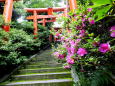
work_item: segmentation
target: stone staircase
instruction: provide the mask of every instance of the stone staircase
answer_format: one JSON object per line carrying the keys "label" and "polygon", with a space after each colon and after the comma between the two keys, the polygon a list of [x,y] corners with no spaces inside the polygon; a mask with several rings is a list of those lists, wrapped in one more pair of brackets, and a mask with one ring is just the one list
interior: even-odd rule
{"label": "stone staircase", "polygon": [[12,74],[12,79],[9,81],[8,81],[1,85],[0,86],[72,86],[73,84],[70,72],[68,71],[70,70],[63,69],[61,64],[57,63],[54,58],[54,57],[51,56],[51,50],[45,50],[44,52],[38,55],[29,62],[23,67],[19,69],[17,74],[13,75]]}

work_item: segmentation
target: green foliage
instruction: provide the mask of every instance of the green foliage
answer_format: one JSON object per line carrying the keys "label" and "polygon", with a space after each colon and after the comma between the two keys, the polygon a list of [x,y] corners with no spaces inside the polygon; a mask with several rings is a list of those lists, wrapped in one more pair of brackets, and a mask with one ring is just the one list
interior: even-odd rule
{"label": "green foliage", "polygon": [[0,15],[0,26],[4,24],[4,20],[2,15]]}
{"label": "green foliage", "polygon": [[[74,86],[113,86],[110,79],[111,73],[110,71],[106,70],[100,70],[96,71],[92,72],[94,73],[89,73],[87,74],[83,72],[79,72],[77,73],[79,77],[79,82],[75,84],[77,85]],[[86,78],[87,77],[89,78]]]}
{"label": "green foliage", "polygon": [[22,1],[17,1],[19,2],[14,2],[14,8],[16,12],[22,16],[25,14],[25,9],[24,11],[25,6]]}
{"label": "green foliage", "polygon": [[14,2],[13,7],[14,8],[13,11],[12,21],[17,21],[18,18],[22,16],[25,16],[26,15],[26,11],[24,10],[25,6],[22,1],[17,1],[19,2]]}
{"label": "green foliage", "polygon": [[34,47],[39,48],[35,50],[39,50],[40,44],[41,46],[41,41],[38,39],[34,40],[32,35],[28,35],[25,31],[21,30],[13,29],[13,27],[9,33],[8,33],[4,31],[0,31],[0,53],[1,51],[0,60],[0,65],[3,65],[16,64],[22,63],[24,61],[28,58],[28,54],[29,55],[33,52],[31,51],[35,51]]}
{"label": "green foliage", "polygon": [[94,4],[91,6],[89,6],[89,8],[93,8],[96,13],[95,13],[94,17],[97,17],[96,21],[97,19],[97,21],[102,19],[108,16],[114,16],[115,14],[114,15],[115,11],[115,4],[114,0],[103,0],[105,1],[101,0],[92,0],[90,1]]}
{"label": "green foliage", "polygon": [[41,40],[43,45],[46,44],[50,43],[49,42],[49,38],[48,40],[49,36],[49,28],[47,27],[41,26],[43,25],[38,24],[38,28],[39,28],[38,32],[38,36],[40,40]]}
{"label": "green foliage", "polygon": [[34,27],[33,26],[33,22],[25,21],[24,21],[20,23],[16,22],[12,22],[12,26],[10,27],[15,28],[17,28],[19,31],[20,29],[25,31],[26,32],[28,33],[26,34],[33,34]]}
{"label": "green foliage", "polygon": [[[60,62],[67,64],[65,67],[70,68],[72,69],[74,65],[76,68],[76,70],[79,78],[79,82],[77,84],[75,81],[75,86],[113,86],[115,78],[112,82],[112,76],[113,78],[115,74],[114,70],[114,66],[112,66],[115,62],[114,56],[115,50],[114,51],[115,45],[115,41],[114,37],[111,36],[110,28],[114,26],[115,19],[111,17],[115,15],[115,12],[113,11],[111,13],[111,10],[113,10],[114,4],[114,2],[108,2],[111,0],[107,0],[107,2],[105,2],[101,0],[86,0],[86,2],[89,1],[91,6],[91,2],[95,7],[90,12],[86,5],[87,3],[80,5],[79,9],[75,10],[77,11],[73,13],[73,12],[68,13],[68,17],[66,18],[62,18],[62,21],[64,21],[64,27],[61,32],[62,33],[57,32],[59,34],[58,37],[59,41],[60,39],[59,45],[54,48],[54,56],[61,60]],[[101,46],[103,43],[108,45],[109,50],[106,52],[104,52],[100,50]],[[62,49],[65,51],[66,55],[65,56],[63,55],[65,54],[61,53]],[[87,53],[83,56],[79,54],[79,50],[82,54],[86,52]],[[57,36],[56,32],[54,32],[53,30],[52,33],[54,33],[54,36]],[[93,20],[95,19],[98,14],[97,20]],[[82,49],[85,51],[80,51],[80,49]],[[79,1],[83,1],[85,0],[81,0]],[[75,75],[74,78],[75,80]]]}
{"label": "green foliage", "polygon": [[46,8],[51,7],[58,6],[58,2],[62,1],[60,0],[25,0],[24,2],[28,8]]}

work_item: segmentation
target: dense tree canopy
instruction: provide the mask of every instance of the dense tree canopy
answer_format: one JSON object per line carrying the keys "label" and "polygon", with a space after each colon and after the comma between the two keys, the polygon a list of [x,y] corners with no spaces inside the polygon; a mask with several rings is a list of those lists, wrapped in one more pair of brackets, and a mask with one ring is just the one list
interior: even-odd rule
{"label": "dense tree canopy", "polygon": [[62,1],[60,0],[25,0],[24,3],[27,7],[36,8],[46,8],[51,7],[58,6],[58,2]]}

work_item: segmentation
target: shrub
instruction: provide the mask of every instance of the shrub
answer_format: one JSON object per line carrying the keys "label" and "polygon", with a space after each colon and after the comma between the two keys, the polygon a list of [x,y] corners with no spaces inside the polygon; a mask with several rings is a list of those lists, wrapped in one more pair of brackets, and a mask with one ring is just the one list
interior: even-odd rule
{"label": "shrub", "polygon": [[41,46],[41,41],[39,39],[35,40],[34,41],[33,36],[27,34],[25,31],[21,30],[13,29],[13,27],[9,33],[8,31],[8,33],[4,31],[0,31],[0,49],[1,53],[0,58],[1,58],[0,62],[0,65],[4,65],[2,64],[6,65],[13,64],[18,64],[26,60],[31,53],[30,52],[34,51],[35,46],[37,48],[39,48],[36,50],[39,50],[40,44]]}
{"label": "shrub", "polygon": [[[60,60],[63,64],[64,62],[64,68],[71,68],[72,72],[74,69],[74,74],[72,74],[75,82],[77,84],[74,86],[108,86],[113,84],[109,84],[115,80],[111,77],[115,75],[113,68],[114,70],[114,66],[113,66],[115,61],[114,57],[115,49],[115,43],[114,45],[115,39],[114,40],[115,34],[114,32],[115,28],[114,22],[113,18],[112,20],[108,22],[109,19],[105,17],[105,18],[101,20],[96,22],[94,18],[94,12],[92,12],[92,8],[80,8],[80,10],[76,10],[75,13],[71,12],[69,13],[67,18],[63,18],[65,22],[64,25],[64,29],[63,27],[62,32],[57,32],[58,34],[58,36],[56,35],[58,38],[60,42],[56,48],[54,48],[54,56]],[[55,37],[55,35],[56,33],[53,32]],[[78,74],[78,76],[74,76],[77,74]],[[78,77],[77,81],[76,78],[76,77]],[[101,84],[100,82],[101,80]]]}
{"label": "shrub", "polygon": [[0,28],[2,24],[3,25],[4,24],[4,20],[2,15],[0,15]]}

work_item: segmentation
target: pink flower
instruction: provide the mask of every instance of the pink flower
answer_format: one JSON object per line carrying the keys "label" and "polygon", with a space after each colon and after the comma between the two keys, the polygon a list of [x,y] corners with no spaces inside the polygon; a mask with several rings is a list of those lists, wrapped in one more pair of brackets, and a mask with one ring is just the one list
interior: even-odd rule
{"label": "pink flower", "polygon": [[99,50],[100,52],[105,53],[109,51],[110,50],[110,46],[109,43],[104,43],[100,45]]}
{"label": "pink flower", "polygon": [[70,64],[74,64],[75,62],[74,63],[74,59],[70,58],[67,58],[67,63]]}
{"label": "pink flower", "polygon": [[111,27],[110,31],[115,31],[115,25]]}
{"label": "pink flower", "polygon": [[84,30],[80,30],[80,33],[83,34],[87,31]]}
{"label": "pink flower", "polygon": [[91,24],[95,24],[95,21],[94,20],[90,20],[89,24],[90,23]]}
{"label": "pink flower", "polygon": [[59,56],[59,52],[54,52],[53,55],[57,57]]}
{"label": "pink flower", "polygon": [[111,32],[110,36],[113,37],[115,37],[115,25],[113,26],[112,26],[110,30]]}
{"label": "pink flower", "polygon": [[78,30],[82,29],[82,26],[76,26],[77,31]]}
{"label": "pink flower", "polygon": [[111,32],[111,36],[110,34],[111,37],[115,37],[115,32]]}
{"label": "pink flower", "polygon": [[88,8],[87,11],[90,12],[92,11],[92,8]]}
{"label": "pink flower", "polygon": [[61,41],[65,40],[64,39],[64,37],[61,37]]}
{"label": "pink flower", "polygon": [[60,35],[60,33],[56,33],[55,37],[58,38]]}
{"label": "pink flower", "polygon": [[78,39],[77,38],[76,43],[79,43],[81,40],[82,39]]}
{"label": "pink flower", "polygon": [[82,27],[85,27],[86,26],[85,23],[82,22]]}
{"label": "pink flower", "polygon": [[78,15],[76,14],[72,15],[75,17]]}
{"label": "pink flower", "polygon": [[76,47],[77,44],[76,43],[74,40],[71,40],[70,43],[71,47],[74,47],[72,48]]}
{"label": "pink flower", "polygon": [[89,18],[88,19],[89,23],[91,24],[95,24],[95,19],[94,21],[91,17]]}
{"label": "pink flower", "polygon": [[74,54],[76,53],[76,48],[72,47],[71,48],[71,53]]}
{"label": "pink flower", "polygon": [[67,47],[68,54],[71,54],[71,48],[69,47]]}
{"label": "pink flower", "polygon": [[86,15],[82,16],[85,18],[88,16]]}
{"label": "pink flower", "polygon": [[83,30],[80,30],[79,38],[80,37],[81,37],[85,36],[85,32],[87,31]]}
{"label": "pink flower", "polygon": [[82,22],[86,21],[85,20],[85,18],[82,18]]}
{"label": "pink flower", "polygon": [[67,42],[71,39],[69,38],[65,39],[65,41]]}
{"label": "pink flower", "polygon": [[58,58],[61,59],[65,58],[65,55],[63,54],[59,54]]}
{"label": "pink flower", "polygon": [[77,52],[78,55],[83,56],[86,54],[87,54],[87,53],[86,49],[82,48],[79,48]]}
{"label": "pink flower", "polygon": [[65,65],[64,68],[66,69],[70,69],[71,67],[71,65]]}
{"label": "pink flower", "polygon": [[70,43],[71,45],[75,45],[75,44],[74,40],[71,40]]}

